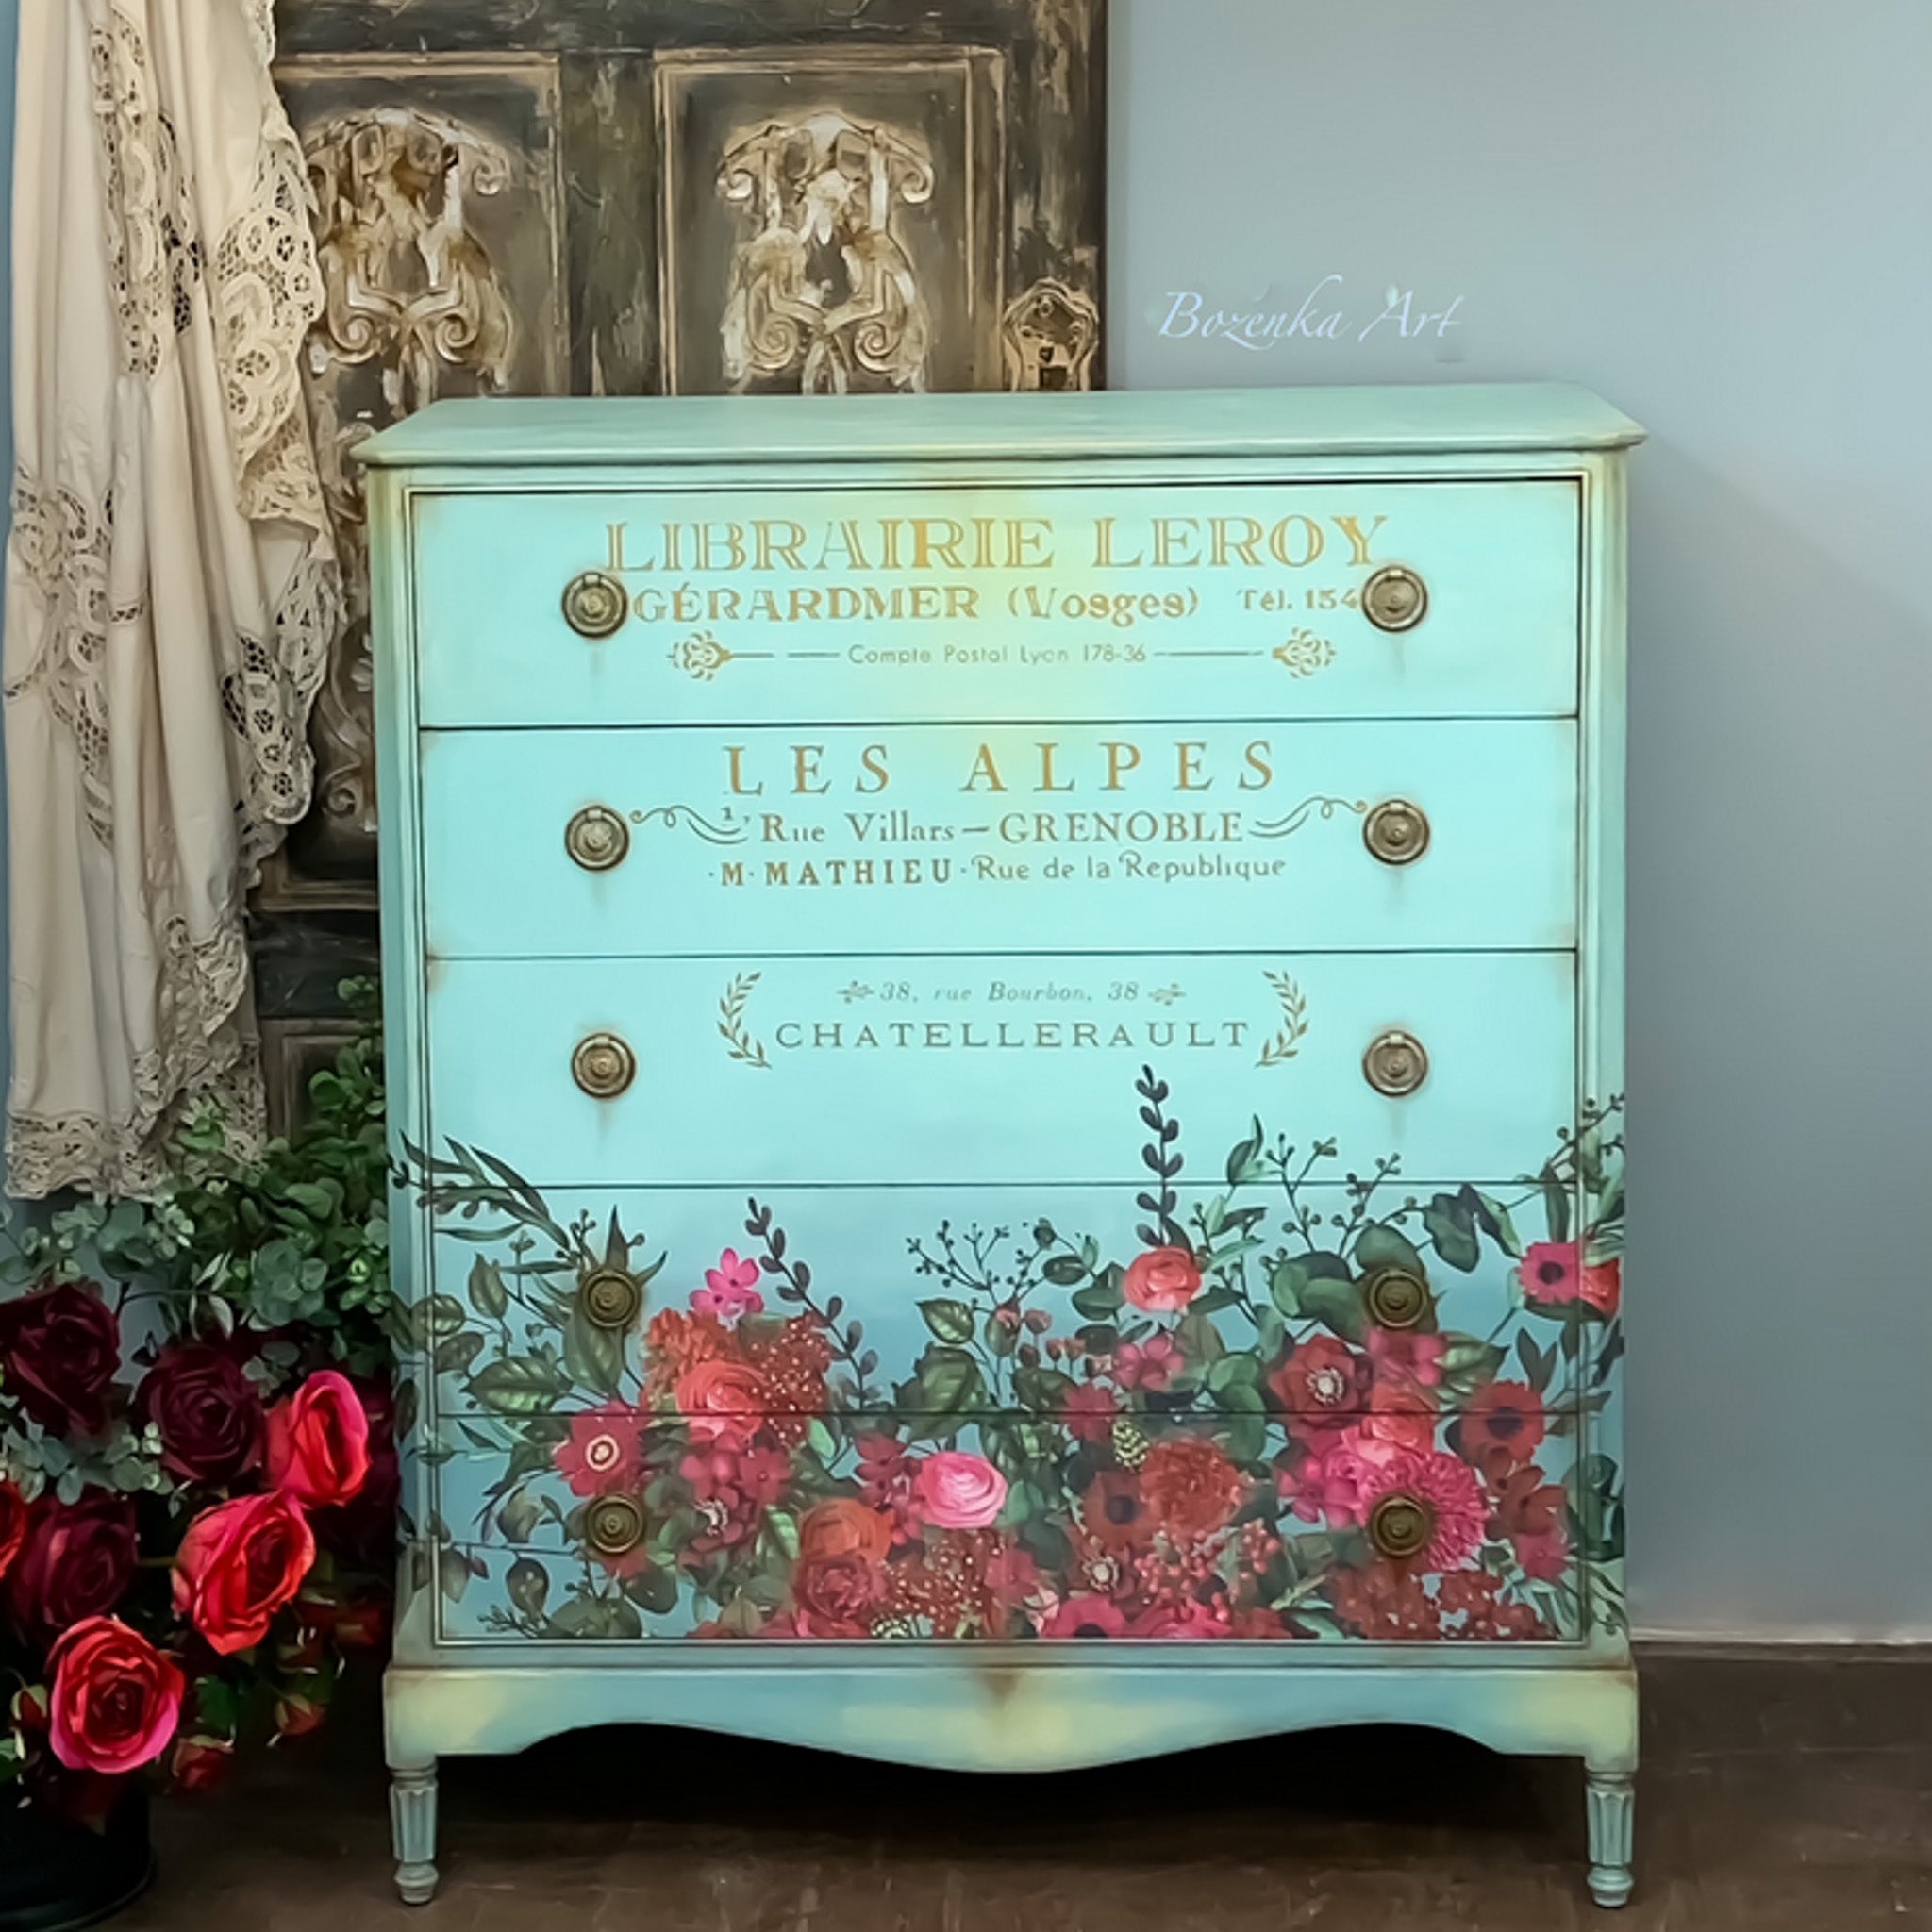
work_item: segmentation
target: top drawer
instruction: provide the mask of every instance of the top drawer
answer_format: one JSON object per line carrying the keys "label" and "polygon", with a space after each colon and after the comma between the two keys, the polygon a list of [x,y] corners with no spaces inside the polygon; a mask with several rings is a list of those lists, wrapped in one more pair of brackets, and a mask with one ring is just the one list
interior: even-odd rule
{"label": "top drawer", "polygon": [[[1577,709],[1580,482],[1554,478],[1026,487],[946,486],[657,492],[519,489],[412,495],[421,722],[430,726],[692,723],[1319,718],[1347,716],[1564,716]],[[566,589],[594,573],[578,618],[609,617],[608,636],[584,636],[565,619]],[[1421,608],[1375,593],[1398,565],[1424,588]]]}

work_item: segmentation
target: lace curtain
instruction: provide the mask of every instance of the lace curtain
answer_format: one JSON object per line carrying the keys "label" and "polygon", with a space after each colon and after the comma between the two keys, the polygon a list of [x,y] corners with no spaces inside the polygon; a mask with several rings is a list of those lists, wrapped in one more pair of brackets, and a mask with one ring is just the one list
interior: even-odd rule
{"label": "lace curtain", "polygon": [[13,257],[16,465],[6,586],[5,721],[10,833],[12,1076],[7,1133],[8,1191],[36,1197],[66,1185],[129,1195],[150,1192],[162,1175],[164,1138],[184,1111],[212,1093],[243,1136],[260,1132],[261,1080],[243,929],[246,889],[309,794],[307,715],[340,620],[340,583],[303,408],[298,352],[323,297],[308,225],[303,156],[271,83],[272,0],[26,0],[20,25]]}

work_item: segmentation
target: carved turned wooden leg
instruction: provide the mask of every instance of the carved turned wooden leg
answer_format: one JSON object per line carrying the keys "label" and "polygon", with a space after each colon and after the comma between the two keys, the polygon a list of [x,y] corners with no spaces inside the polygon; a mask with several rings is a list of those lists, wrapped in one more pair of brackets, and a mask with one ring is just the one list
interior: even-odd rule
{"label": "carved turned wooden leg", "polygon": [[391,1806],[397,1890],[405,1904],[426,1905],[434,1896],[439,1879],[434,1858],[436,1840],[437,1771],[433,1763],[427,1767],[392,1770]]}
{"label": "carved turned wooden leg", "polygon": [[1587,1772],[1587,1800],[1590,1857],[1589,1890],[1600,1907],[1616,1907],[1625,1904],[1633,1890],[1634,1777],[1628,1773],[1603,1774]]}

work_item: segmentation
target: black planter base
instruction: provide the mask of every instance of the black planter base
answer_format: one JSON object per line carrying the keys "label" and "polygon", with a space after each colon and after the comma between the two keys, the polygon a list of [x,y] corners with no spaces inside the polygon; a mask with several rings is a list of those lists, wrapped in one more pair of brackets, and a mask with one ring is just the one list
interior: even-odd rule
{"label": "black planter base", "polygon": [[0,1932],[75,1932],[111,1918],[145,1891],[155,1876],[146,1792],[136,1789],[121,1798],[102,1833],[69,1824],[35,1810],[0,1810]]}

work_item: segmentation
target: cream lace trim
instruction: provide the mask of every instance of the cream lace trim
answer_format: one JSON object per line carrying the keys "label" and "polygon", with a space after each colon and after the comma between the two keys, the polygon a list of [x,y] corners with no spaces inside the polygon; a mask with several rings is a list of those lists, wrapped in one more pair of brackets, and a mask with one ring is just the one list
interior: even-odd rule
{"label": "cream lace trim", "polygon": [[[164,918],[154,1045],[131,1068],[134,1103],[127,1117],[8,1115],[7,1138],[9,1191],[34,1198],[71,1185],[116,1194],[150,1194],[166,1175],[165,1144],[175,1124],[211,1096],[239,1141],[258,1142],[265,1120],[258,1042],[254,1027],[241,891],[308,805],[313,772],[307,721],[343,617],[342,587],[306,413],[299,354],[325,296],[309,225],[307,172],[299,142],[272,92],[248,199],[207,259],[174,125],[160,108],[151,57],[139,25],[112,8],[109,27],[91,35],[92,96],[107,181],[105,215],[125,370],[150,378],[161,368],[174,339],[192,326],[198,293],[208,294],[239,510],[247,520],[293,525],[305,542],[266,638],[238,634],[220,664],[223,714],[236,740],[242,875],[231,923],[198,941],[179,916]],[[42,647],[8,694],[38,684],[76,746],[89,825],[105,845],[114,829],[108,770],[109,720],[101,667],[110,624],[142,619],[146,607],[109,608],[108,590],[114,506],[22,473],[15,481],[13,542],[42,603]],[[247,0],[248,25],[265,75],[274,54],[273,0]]]}
{"label": "cream lace trim", "polygon": [[171,1134],[207,1101],[215,1102],[238,1144],[258,1146],[266,1131],[258,1039],[247,1021],[249,959],[239,924],[199,944],[192,941],[184,920],[166,922],[158,1044],[133,1065],[135,1105],[127,1119],[108,1121],[89,1113],[50,1116],[10,1113],[7,1137],[8,1183],[16,1197],[36,1198],[76,1185],[107,1195],[142,1197],[153,1194],[168,1174],[166,1153]]}

